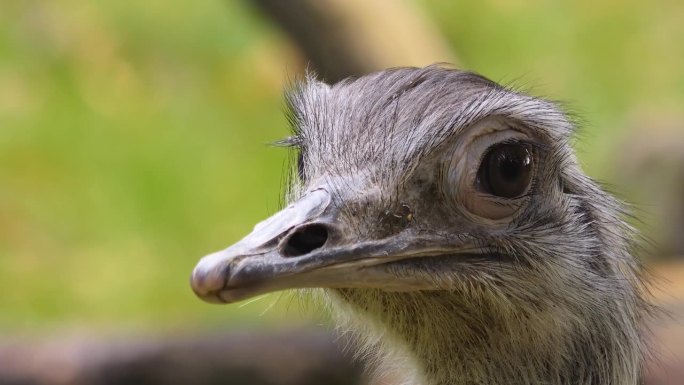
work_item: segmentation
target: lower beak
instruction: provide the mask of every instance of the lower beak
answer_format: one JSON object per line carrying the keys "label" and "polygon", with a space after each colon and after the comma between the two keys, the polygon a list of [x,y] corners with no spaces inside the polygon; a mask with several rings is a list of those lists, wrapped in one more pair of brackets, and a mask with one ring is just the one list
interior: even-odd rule
{"label": "lower beak", "polygon": [[392,263],[408,259],[429,256],[442,256],[473,249],[463,244],[450,244],[440,237],[440,243],[434,239],[418,237],[414,234],[401,233],[388,238],[377,240],[352,240],[345,237],[335,221],[336,213],[331,204],[330,194],[324,189],[317,189],[306,194],[299,200],[255,227],[253,232],[231,247],[204,257],[194,269],[191,280],[192,289],[203,300],[213,303],[230,303],[265,293],[284,289],[303,288],[379,288],[396,291],[434,289],[434,283],[421,278],[403,275],[398,280],[396,268]]}

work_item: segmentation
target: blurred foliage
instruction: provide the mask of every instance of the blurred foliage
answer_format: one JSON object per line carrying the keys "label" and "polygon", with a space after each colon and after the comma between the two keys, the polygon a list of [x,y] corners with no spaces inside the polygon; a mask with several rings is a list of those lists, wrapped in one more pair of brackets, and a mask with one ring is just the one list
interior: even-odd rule
{"label": "blurred foliage", "polygon": [[200,256],[234,242],[256,221],[278,208],[284,153],[264,145],[285,135],[285,121],[281,114],[281,80],[287,72],[278,64],[279,42],[272,32],[237,2],[208,1],[204,3],[155,1],[140,2],[102,1],[92,2],[74,1],[20,1],[3,5],[0,20],[0,230],[0,326],[29,327],[50,322],[117,324],[181,325],[197,320],[250,319],[264,308],[211,307],[197,300],[189,288],[189,274]]}
{"label": "blurred foliage", "polygon": [[[303,60],[280,33],[243,2],[214,0],[199,2],[153,0],[141,2],[116,0],[80,1],[5,0],[0,17],[0,328],[11,330],[61,326],[170,328],[228,324],[273,324],[282,322],[282,306],[265,312],[279,295],[272,295],[241,308],[209,306],[196,299],[188,286],[189,273],[201,255],[225,247],[249,231],[254,223],[278,209],[286,152],[265,145],[288,134],[282,111],[281,89],[288,78],[301,69]],[[498,81],[532,89],[532,93],[566,100],[568,109],[586,121],[579,150],[590,174],[611,181],[612,159],[630,132],[624,129],[634,116],[681,116],[684,99],[684,3],[678,0],[646,1],[453,1],[420,0],[453,45],[463,65]]]}

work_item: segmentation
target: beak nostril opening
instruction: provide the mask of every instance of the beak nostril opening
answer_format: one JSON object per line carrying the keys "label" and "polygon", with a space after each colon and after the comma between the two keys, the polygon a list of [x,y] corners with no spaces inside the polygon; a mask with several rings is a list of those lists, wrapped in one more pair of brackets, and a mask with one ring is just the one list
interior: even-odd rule
{"label": "beak nostril opening", "polygon": [[311,224],[299,228],[289,236],[284,245],[283,250],[283,255],[287,257],[295,257],[307,254],[323,246],[326,242],[328,238],[328,231],[325,225],[319,224]]}

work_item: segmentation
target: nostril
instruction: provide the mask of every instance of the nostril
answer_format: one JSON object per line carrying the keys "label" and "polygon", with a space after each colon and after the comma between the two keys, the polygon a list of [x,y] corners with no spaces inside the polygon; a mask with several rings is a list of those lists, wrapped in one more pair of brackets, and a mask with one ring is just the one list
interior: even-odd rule
{"label": "nostril", "polygon": [[319,224],[311,224],[299,228],[293,233],[289,237],[286,241],[283,248],[283,254],[288,257],[295,257],[307,254],[323,246],[326,242],[328,238],[328,231],[325,225]]}

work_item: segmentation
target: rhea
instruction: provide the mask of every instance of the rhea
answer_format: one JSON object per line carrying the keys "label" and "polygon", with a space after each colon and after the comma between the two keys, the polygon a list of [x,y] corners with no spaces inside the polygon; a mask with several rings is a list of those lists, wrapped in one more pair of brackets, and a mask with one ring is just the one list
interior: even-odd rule
{"label": "rhea", "polygon": [[571,146],[574,124],[554,103],[510,89],[473,73],[435,67],[391,69],[328,85],[309,77],[286,94],[294,134],[281,142],[299,152],[287,207],[254,227],[253,232],[231,247],[202,258],[192,274],[192,286],[196,294],[208,302],[229,303],[280,289],[302,289],[319,295],[329,306],[341,331],[354,331],[360,354],[379,370],[401,370],[406,384],[535,384],[636,385],[640,380],[644,348],[643,321],[650,309],[639,263],[633,255],[633,231],[626,223],[623,205],[582,172]]}

